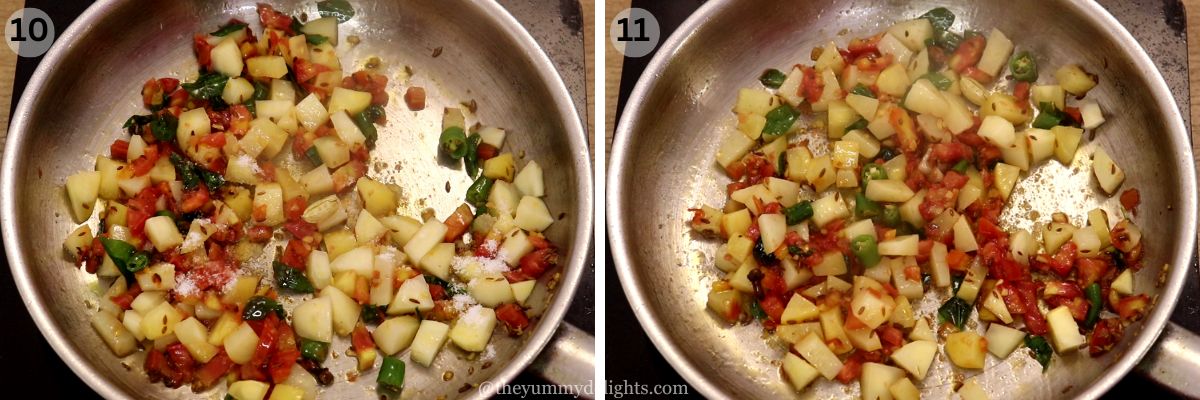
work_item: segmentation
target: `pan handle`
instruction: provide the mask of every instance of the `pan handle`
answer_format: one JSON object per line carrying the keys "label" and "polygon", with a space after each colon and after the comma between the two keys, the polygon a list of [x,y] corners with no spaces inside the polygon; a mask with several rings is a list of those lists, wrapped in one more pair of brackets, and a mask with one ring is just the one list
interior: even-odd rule
{"label": "pan handle", "polygon": [[594,397],[593,385],[595,368],[594,345],[594,336],[568,323],[563,322],[546,347],[530,366],[532,372],[546,380],[569,390],[576,396],[589,399]]}
{"label": "pan handle", "polygon": [[1200,398],[1200,383],[1196,383],[1196,371],[1200,371],[1200,336],[1174,323],[1168,323],[1163,330],[1157,343],[1137,367],[1137,371],[1147,377],[1187,398]]}

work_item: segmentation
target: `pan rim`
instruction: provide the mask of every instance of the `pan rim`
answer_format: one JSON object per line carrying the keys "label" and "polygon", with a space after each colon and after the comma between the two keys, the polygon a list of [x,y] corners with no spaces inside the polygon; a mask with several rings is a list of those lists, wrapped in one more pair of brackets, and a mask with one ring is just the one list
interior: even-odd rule
{"label": "pan rim", "polygon": [[[572,98],[556,68],[542,47],[522,25],[500,4],[494,1],[470,0],[469,5],[480,9],[482,14],[491,15],[499,31],[509,36],[532,65],[539,79],[551,96],[570,145],[571,166],[575,179],[574,192],[576,201],[572,211],[576,220],[570,236],[572,254],[563,267],[563,276],[553,293],[551,303],[526,342],[501,370],[490,379],[494,384],[465,397],[477,399],[490,397],[532,363],[550,341],[560,325],[571,303],[592,250],[593,208],[592,164],[586,132]],[[65,338],[66,331],[42,308],[46,298],[41,294],[28,270],[31,266],[25,262],[26,255],[19,245],[25,240],[12,216],[16,215],[16,171],[20,153],[27,149],[30,139],[27,131],[35,94],[46,84],[52,69],[62,63],[69,49],[80,43],[85,26],[93,25],[105,18],[106,10],[128,0],[111,0],[93,3],[64,31],[34,72],[12,116],[0,171],[0,226],[10,271],[26,308],[41,334],[67,366],[96,393],[105,398],[135,398],[114,385],[109,384],[105,376],[78,353],[72,343]]]}
{"label": "pan rim", "polygon": [[[666,39],[637,81],[616,127],[607,186],[608,210],[607,226],[614,266],[625,294],[641,326],[658,350],[684,379],[707,398],[727,398],[731,397],[704,377],[657,321],[657,311],[649,308],[644,284],[635,272],[625,224],[621,217],[624,207],[623,182],[631,161],[629,148],[635,124],[635,114],[641,114],[646,97],[678,51],[690,41],[692,34],[732,1],[719,0],[705,3],[682,23],[670,37]],[[1176,205],[1183,221],[1195,221],[1197,210],[1196,173],[1188,130],[1183,121],[1181,112],[1161,73],[1140,44],[1116,18],[1096,2],[1058,1],[1062,5],[1091,20],[1123,47],[1137,49],[1130,54],[1134,67],[1150,73],[1144,76],[1149,82],[1149,89],[1156,93],[1156,106],[1163,110],[1170,139],[1175,148],[1175,167],[1181,173],[1183,204]],[[1125,376],[1149,351],[1166,325],[1178,301],[1196,246],[1197,226],[1193,223],[1183,225],[1176,233],[1189,240],[1181,250],[1172,255],[1168,279],[1150,315],[1144,319],[1141,331],[1134,339],[1126,353],[1087,388],[1078,394],[1077,398],[1098,398]]]}

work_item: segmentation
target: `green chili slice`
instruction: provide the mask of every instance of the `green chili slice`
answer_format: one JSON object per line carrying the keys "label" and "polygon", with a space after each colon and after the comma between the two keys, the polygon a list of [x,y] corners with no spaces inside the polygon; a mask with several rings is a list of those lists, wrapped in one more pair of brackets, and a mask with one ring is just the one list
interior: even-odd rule
{"label": "green chili slice", "polygon": [[327,357],[330,343],[301,338],[301,342],[300,351],[303,358],[319,362],[324,362]]}
{"label": "green chili slice", "polygon": [[403,388],[405,381],[405,371],[406,365],[403,361],[393,357],[384,357],[377,379],[377,383],[386,386],[395,390],[399,390]]}
{"label": "green chili slice", "polygon": [[443,131],[439,139],[440,148],[450,156],[455,159],[460,159],[466,156],[468,148],[466,135],[463,129],[459,127],[450,127]]}
{"label": "green chili slice", "polygon": [[878,203],[866,197],[862,191],[855,194],[855,214],[858,219],[868,219],[873,218],[882,214],[883,210],[882,206]]}
{"label": "green chili slice", "polygon": [[959,173],[965,173],[968,169],[970,165],[970,161],[963,159],[965,160],[961,160],[952,167],[952,171],[953,170]]}
{"label": "green chili slice", "polygon": [[1033,354],[1035,359],[1043,366],[1043,372],[1047,369],[1050,363],[1053,352],[1053,350],[1044,338],[1040,336],[1027,336],[1025,339],[1025,346],[1029,348]]}
{"label": "green chili slice", "polygon": [[1032,55],[1027,51],[1021,51],[1012,58],[1009,66],[1013,76],[1017,81],[1031,82],[1035,82],[1038,77],[1037,65]]}
{"label": "green chili slice", "polygon": [[1060,124],[1063,119],[1063,115],[1061,111],[1057,110],[1053,104],[1045,102],[1039,103],[1039,112],[1032,124],[1033,128],[1044,129],[1049,129]]}
{"label": "green chili slice", "polygon": [[1085,327],[1090,328],[1094,326],[1098,322],[1101,311],[1103,307],[1103,302],[1099,283],[1093,283],[1085,289],[1085,293],[1090,305],[1087,315],[1084,322]]}
{"label": "green chili slice", "polygon": [[784,213],[787,225],[796,225],[812,217],[814,212],[810,201],[802,201],[794,205],[784,209]]}
{"label": "green chili slice", "polygon": [[850,90],[850,93],[858,95],[872,98],[876,98],[876,95],[869,88],[862,84],[858,84]]}
{"label": "green chili slice", "polygon": [[881,261],[881,256],[878,251],[876,239],[870,235],[861,235],[854,238],[850,244],[851,251],[863,266],[868,268],[876,266]]}
{"label": "green chili slice", "polygon": [[281,287],[297,293],[313,293],[315,290],[312,284],[302,271],[291,267],[281,262],[277,261],[273,263],[273,270],[276,283]]}

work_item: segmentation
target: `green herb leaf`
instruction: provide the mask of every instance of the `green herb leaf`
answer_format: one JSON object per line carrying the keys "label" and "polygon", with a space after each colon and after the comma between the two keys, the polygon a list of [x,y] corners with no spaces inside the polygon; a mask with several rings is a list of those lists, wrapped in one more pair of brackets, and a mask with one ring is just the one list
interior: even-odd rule
{"label": "green herb leaf", "polygon": [[198,171],[203,181],[210,191],[215,191],[225,184],[225,180],[221,174],[201,168],[197,168]]}
{"label": "green herb leaf", "polygon": [[856,121],[848,126],[847,125],[846,132],[864,129],[870,124],[866,119],[861,118]]}
{"label": "green herb leaf", "polygon": [[274,312],[281,320],[286,317],[283,307],[276,301],[263,296],[253,296],[247,303],[244,309],[242,317],[245,320],[260,320],[267,317],[268,313]]}
{"label": "green herb leaf", "polygon": [[318,8],[318,13],[323,17],[327,17],[331,16],[336,17],[339,23],[343,23],[348,21],[355,15],[355,11],[351,4],[345,0],[326,0],[317,2]]}
{"label": "green herb leaf", "polygon": [[1039,104],[1039,112],[1032,124],[1033,128],[1045,129],[1049,129],[1060,124],[1065,116],[1062,112],[1058,110],[1052,103],[1043,102]]}
{"label": "green herb leaf", "polygon": [[330,39],[322,35],[314,34],[307,34],[305,35],[307,43],[314,45],[318,45],[326,42]]}
{"label": "green herb leaf", "polygon": [[355,124],[365,136],[367,146],[373,148],[378,137],[378,133],[375,122],[384,115],[384,109],[378,105],[372,105],[355,116],[353,120]]}
{"label": "green herb leaf", "polygon": [[227,76],[214,72],[203,73],[195,82],[185,83],[181,85],[193,98],[210,100],[219,99],[229,78]]}
{"label": "green herb leaf", "polygon": [[953,297],[942,305],[938,311],[939,321],[942,323],[951,323],[961,331],[964,327],[972,311],[972,307],[964,300],[958,297]]}
{"label": "green herb leaf", "polygon": [[762,308],[759,302],[757,300],[749,302],[748,311],[751,316],[758,320],[762,320],[768,317],[764,310]]}
{"label": "green herb leaf", "polygon": [[302,271],[291,267],[276,260],[273,264],[273,270],[276,283],[281,287],[297,293],[311,293],[315,290],[312,284]]}
{"label": "green herb leaf", "polygon": [[146,124],[150,122],[152,117],[149,115],[132,115],[125,122],[122,127],[128,130],[130,134],[135,134],[137,133],[135,129],[140,126]]}
{"label": "green herb leaf", "polygon": [[953,82],[942,74],[937,72],[929,72],[922,76],[921,79],[926,79],[933,83],[935,87],[939,89],[944,91],[949,89],[953,84]]}
{"label": "green herb leaf", "polygon": [[232,22],[228,24],[221,27],[217,30],[209,34],[214,36],[223,37],[228,35],[239,31],[244,29],[248,26],[246,23],[236,22]]}
{"label": "green herb leaf", "polygon": [[160,141],[171,142],[175,140],[178,125],[178,121],[176,117],[169,113],[163,112],[151,116],[149,126],[154,137]]}
{"label": "green herb leaf", "polygon": [[761,75],[759,79],[762,84],[768,88],[777,89],[783,84],[787,77],[784,73],[777,69],[768,69]]}
{"label": "green herb leaf", "polygon": [[315,146],[311,146],[304,152],[309,161],[316,165],[322,165],[323,161],[320,156]]}
{"label": "green herb leaf", "polygon": [[764,141],[769,141],[786,133],[790,130],[798,115],[796,111],[788,105],[783,104],[768,112],[766,116],[766,122],[763,128],[762,133]]}
{"label": "green herb leaf", "polygon": [[939,33],[935,33],[934,40],[936,44],[944,49],[948,52],[952,52],[957,49],[964,39],[962,35],[947,30]]}
{"label": "green herb leaf", "polygon": [[930,10],[919,17],[921,18],[928,19],[933,26],[936,32],[943,32],[948,30],[953,24],[955,20],[955,15],[949,10],[943,7],[939,7]]}
{"label": "green herb leaf", "polygon": [[137,249],[130,244],[121,240],[101,237],[100,240],[102,246],[119,270],[125,277],[127,281],[132,281],[133,277],[128,267],[128,262],[135,253]]}
{"label": "green herb leaf", "polygon": [[196,170],[198,169],[196,165],[187,159],[177,153],[172,153],[169,157],[170,161],[176,169],[179,177],[183,184],[185,190],[195,189],[200,182],[200,177]]}
{"label": "green herb leaf", "polygon": [[386,306],[366,304],[368,305],[363,305],[360,313],[360,317],[365,324],[374,324],[382,322],[385,314]]}
{"label": "green herb leaf", "polygon": [[876,98],[876,95],[866,86],[862,84],[858,84],[850,90],[850,93],[858,95],[872,98]]}
{"label": "green herb leaf", "polygon": [[965,173],[970,166],[970,162],[965,159],[961,160],[952,167],[952,171],[953,170],[959,173]]}
{"label": "green herb leaf", "polygon": [[1050,363],[1053,352],[1053,350],[1044,338],[1040,336],[1027,336],[1024,341],[1025,342],[1025,346],[1029,348],[1033,354],[1033,356],[1043,367],[1043,372],[1048,368]]}
{"label": "green herb leaf", "polygon": [[951,278],[952,282],[951,283],[952,290],[952,294],[956,296],[961,286],[965,279],[965,275],[953,275]]}

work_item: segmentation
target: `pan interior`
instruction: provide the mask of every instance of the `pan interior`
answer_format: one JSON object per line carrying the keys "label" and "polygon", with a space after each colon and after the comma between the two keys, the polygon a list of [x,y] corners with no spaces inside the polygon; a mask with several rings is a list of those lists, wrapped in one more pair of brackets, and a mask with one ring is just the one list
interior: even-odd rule
{"label": "pan interior", "polygon": [[[552,271],[543,277],[566,279],[560,288],[573,288],[590,233],[575,228],[590,223],[586,143],[577,118],[555,74],[536,61],[540,51],[497,6],[468,2],[358,2],[357,16],[342,25],[338,52],[347,73],[362,69],[369,57],[380,57],[389,80],[388,122],[373,153],[368,175],[403,188],[401,214],[415,216],[430,207],[443,218],[461,204],[470,181],[460,165],[438,160],[437,145],[443,107],[461,107],[473,102],[478,111],[467,119],[468,127],[477,121],[508,129],[507,145],[519,158],[519,166],[532,159],[544,166],[547,205],[558,219],[545,234],[560,247],[562,264],[573,268]],[[112,140],[128,136],[119,127],[130,114],[144,113],[139,94],[145,80],[169,75],[186,81],[196,78],[197,68],[191,45],[194,33],[211,31],[235,17],[248,22],[260,33],[254,1],[212,2],[202,0],[162,2],[136,0],[103,3],[92,21],[61,40],[62,53],[40,87],[31,86],[24,100],[31,103],[17,120],[20,140],[9,139],[10,150],[18,153],[8,172],[14,188],[12,222],[20,233],[8,232],[10,261],[18,257],[40,302],[30,304],[31,312],[47,314],[49,323],[41,327],[76,371],[102,394],[135,398],[177,398],[191,393],[186,388],[173,390],[148,382],[141,368],[143,352],[118,361],[88,325],[98,300],[96,278],[73,267],[58,244],[73,227],[62,186],[67,176],[93,167],[96,155],[105,153]],[[571,296],[556,300],[544,281],[531,299],[535,310],[551,321],[516,339],[499,332],[490,340],[495,351],[484,361],[448,345],[431,368],[412,366],[407,370],[406,394],[421,398],[481,397],[475,387],[485,381],[510,379],[529,361],[554,330]],[[347,383],[347,374],[355,370],[353,358],[339,353],[325,362],[337,379],[322,395],[338,398],[375,397],[375,368],[358,377],[358,383]],[[418,85],[427,88],[427,108],[420,112],[409,111],[402,100],[405,88]],[[316,18],[316,7],[277,4],[279,11]],[[224,395],[224,384],[201,395],[218,398]],[[273,246],[268,246],[257,269],[273,257]],[[341,338],[331,348],[346,350],[349,340]],[[361,39],[356,46],[346,39],[352,35]],[[149,7],[154,9],[154,18],[146,18]]]}
{"label": "pan interior", "polygon": [[[914,18],[934,7],[945,6],[958,16],[953,30],[1001,28],[1020,48],[1036,53],[1044,82],[1061,64],[1079,63],[1100,76],[1100,85],[1087,95],[1105,109],[1109,119],[1081,149],[1070,167],[1049,160],[1023,178],[1003,216],[1007,228],[1029,229],[1047,224],[1053,211],[1065,212],[1079,226],[1090,209],[1103,206],[1111,215],[1119,209],[1116,198],[1104,196],[1092,177],[1090,155],[1098,146],[1106,149],[1128,174],[1123,188],[1139,188],[1143,202],[1134,221],[1147,233],[1145,268],[1136,275],[1136,291],[1155,297],[1162,293],[1161,277],[1183,278],[1181,274],[1167,273],[1167,263],[1185,269],[1191,253],[1193,215],[1190,150],[1177,111],[1163,106],[1172,102],[1167,91],[1155,92],[1155,71],[1142,70],[1131,55],[1142,50],[1118,40],[1116,34],[1076,6],[1055,1],[1024,0],[968,3],[834,0],[802,3],[764,1],[722,2],[705,6],[695,28],[667,45],[643,78],[622,121],[614,168],[621,171],[611,191],[621,215],[611,214],[622,280],[643,325],[685,377],[711,397],[752,398],[858,398],[858,387],[820,379],[799,395],[780,375],[779,367],[786,345],[766,338],[759,324],[729,327],[704,308],[711,284],[723,275],[712,265],[718,242],[693,235],[686,223],[692,218],[688,208],[704,205],[723,206],[728,179],[714,160],[719,141],[725,134],[736,134],[736,118],[731,111],[739,87],[755,87],[762,70],[810,63],[809,50],[833,40],[842,48],[851,38],[874,34],[896,21]],[[1142,323],[1135,323],[1112,352],[1094,360],[1082,352],[1056,358],[1046,373],[1026,350],[1019,350],[1004,361],[989,355],[984,371],[971,371],[954,368],[941,354],[921,384],[923,396],[947,399],[963,379],[981,375],[980,382],[992,398],[1065,398],[1085,393],[1119,361],[1142,331]],[[936,321],[936,309],[948,295],[944,290],[931,290],[913,308]],[[987,325],[973,320],[968,327],[982,334]],[[1174,303],[1174,293],[1160,301]]]}

